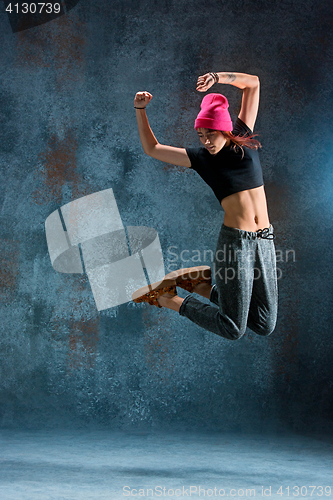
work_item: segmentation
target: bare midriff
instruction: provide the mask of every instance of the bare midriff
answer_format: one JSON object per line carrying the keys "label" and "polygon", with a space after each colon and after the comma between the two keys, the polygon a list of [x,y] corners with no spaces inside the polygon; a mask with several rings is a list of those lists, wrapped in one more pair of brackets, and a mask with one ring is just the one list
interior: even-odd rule
{"label": "bare midriff", "polygon": [[268,214],[266,197],[265,193],[264,186],[260,186],[260,187],[239,192],[228,196],[222,200],[221,205],[225,212],[224,221],[224,225],[242,230],[254,232],[260,229],[266,228],[270,226]]}

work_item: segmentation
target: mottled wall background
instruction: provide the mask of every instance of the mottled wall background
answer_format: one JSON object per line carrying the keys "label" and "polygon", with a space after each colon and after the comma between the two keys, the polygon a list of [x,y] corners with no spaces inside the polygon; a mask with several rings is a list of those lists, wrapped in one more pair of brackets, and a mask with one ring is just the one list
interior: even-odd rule
{"label": "mottled wall background", "polygon": [[[216,0],[81,1],[69,13],[47,24],[13,34],[4,8],[0,18],[0,143],[1,201],[0,237],[1,365],[0,420],[2,427],[104,426],[111,429],[160,428],[246,431],[287,428],[299,431],[330,430],[332,419],[333,368],[332,313],[332,126],[332,11],[329,0],[280,1]],[[169,247],[191,260],[177,262],[180,267],[209,263],[202,252],[214,249],[224,214],[211,191],[194,172],[160,163],[142,154],[132,103],[136,90],[149,90],[154,97],[148,109],[151,125],[159,141],[177,146],[195,146],[198,142],[192,126],[203,94],[195,93],[196,77],[210,70],[246,72],[259,75],[262,85],[260,110],[256,128],[264,145],[261,155],[271,220],[276,230],[281,272],[279,321],[275,333],[267,340],[248,331],[244,338],[233,343],[203,330],[173,312],[131,303],[98,313],[85,275],[66,275],[53,271],[47,249],[44,223],[49,214],[71,200],[108,188],[113,188],[124,225],[147,225],[158,230],[167,267],[173,257]],[[228,96],[233,117],[237,115],[242,93],[231,86],[219,87]]]}

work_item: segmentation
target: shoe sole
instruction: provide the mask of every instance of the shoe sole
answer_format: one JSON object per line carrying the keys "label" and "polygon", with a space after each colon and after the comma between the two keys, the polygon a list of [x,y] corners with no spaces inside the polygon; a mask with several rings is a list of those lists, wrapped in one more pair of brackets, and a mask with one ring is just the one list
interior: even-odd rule
{"label": "shoe sole", "polygon": [[164,279],[172,279],[176,281],[176,285],[192,293],[194,288],[199,284],[205,282],[211,285],[211,268],[208,266],[196,266],[196,267],[180,269],[172,272],[166,275]]}
{"label": "shoe sole", "polygon": [[173,279],[177,281],[183,279],[194,279],[203,278],[207,280],[211,278],[211,268],[208,266],[195,266],[197,267],[185,268],[170,272],[166,275],[164,279]]}
{"label": "shoe sole", "polygon": [[172,279],[168,279],[164,278],[163,280],[141,288],[136,291],[132,294],[132,300],[137,303],[144,302],[160,307],[161,307],[156,300],[162,295],[168,293],[176,296],[176,281]]}

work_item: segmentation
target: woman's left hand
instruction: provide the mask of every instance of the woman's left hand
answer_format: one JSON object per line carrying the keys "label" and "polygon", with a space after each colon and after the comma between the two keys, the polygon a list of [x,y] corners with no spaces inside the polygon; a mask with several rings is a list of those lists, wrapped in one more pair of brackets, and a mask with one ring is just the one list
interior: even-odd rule
{"label": "woman's left hand", "polygon": [[198,77],[196,90],[203,92],[207,91],[215,82],[213,76],[209,73],[206,74]]}

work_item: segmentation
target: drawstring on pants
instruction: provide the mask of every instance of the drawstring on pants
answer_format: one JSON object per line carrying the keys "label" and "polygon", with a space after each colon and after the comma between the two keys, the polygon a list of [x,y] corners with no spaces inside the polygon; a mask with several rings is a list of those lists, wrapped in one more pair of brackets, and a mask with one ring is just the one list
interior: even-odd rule
{"label": "drawstring on pants", "polygon": [[256,231],[257,237],[263,239],[268,239],[272,240],[276,237],[275,236],[273,233],[269,233],[269,228],[264,228]]}

